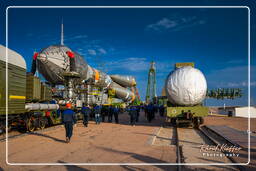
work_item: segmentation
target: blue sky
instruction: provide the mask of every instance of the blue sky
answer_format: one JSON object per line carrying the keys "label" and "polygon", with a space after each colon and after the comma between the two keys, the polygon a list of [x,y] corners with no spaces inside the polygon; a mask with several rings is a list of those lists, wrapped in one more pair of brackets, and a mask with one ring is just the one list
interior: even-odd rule
{"label": "blue sky", "polygon": [[[247,105],[248,57],[248,21],[247,23],[248,11],[246,8],[227,9],[176,9],[172,8],[170,9],[9,9],[9,47],[23,55],[27,62],[27,65],[30,70],[32,56],[34,51],[38,51],[52,44],[59,44],[60,40],[60,26],[62,17],[64,22],[64,44],[68,46],[74,51],[80,53],[91,66],[101,69],[110,74],[132,75],[136,78],[140,94],[143,100],[145,99],[147,76],[150,61],[154,60],[156,63],[157,75],[157,94],[160,95],[166,78],[169,72],[173,70],[173,65],[177,62],[195,62],[195,66],[205,74],[209,89],[226,87],[235,88],[242,88],[244,94],[242,98],[234,100],[206,100],[207,105],[239,105]],[[255,93],[256,85],[255,68],[256,64],[252,55],[251,60],[251,100],[254,105],[256,102],[256,97]],[[252,32],[256,29],[255,24],[252,22]],[[5,43],[1,38],[1,45]],[[206,6],[208,1],[203,1]],[[253,52],[255,46],[252,45]]]}

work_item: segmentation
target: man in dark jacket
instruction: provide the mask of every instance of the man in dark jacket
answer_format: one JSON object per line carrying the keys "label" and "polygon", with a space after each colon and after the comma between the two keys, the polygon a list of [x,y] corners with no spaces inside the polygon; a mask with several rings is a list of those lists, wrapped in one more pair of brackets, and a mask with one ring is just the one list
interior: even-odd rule
{"label": "man in dark jacket", "polygon": [[147,107],[147,118],[150,123],[154,117],[154,107],[152,103],[150,103]]}
{"label": "man in dark jacket", "polygon": [[165,110],[165,109],[164,105],[160,105],[159,110],[160,117],[161,115],[163,118]]}
{"label": "man in dark jacket", "polygon": [[113,113],[113,106],[110,105],[108,109],[108,122],[112,123]]}
{"label": "man in dark jacket", "polygon": [[113,110],[114,113],[115,123],[117,123],[118,125],[119,121],[118,117],[119,111],[119,109],[116,105]]}
{"label": "man in dark jacket", "polygon": [[139,122],[140,112],[140,106],[136,106],[137,111],[136,118],[136,122]]}
{"label": "man in dark jacket", "polygon": [[67,109],[63,111],[63,122],[65,126],[66,134],[66,142],[69,143],[72,136],[73,130],[73,124],[76,123],[75,114],[75,112],[71,109],[72,105],[71,103],[67,103],[66,105]]}
{"label": "man in dark jacket", "polygon": [[129,109],[130,120],[130,124],[133,126],[135,126],[136,118],[137,114],[137,110],[136,106],[131,106]]}
{"label": "man in dark jacket", "polygon": [[102,118],[102,122],[105,122],[105,117],[108,116],[108,107],[106,106],[102,106],[101,114]]}
{"label": "man in dark jacket", "polygon": [[100,124],[101,118],[101,106],[97,105],[94,107],[95,119],[96,124]]}
{"label": "man in dark jacket", "polygon": [[83,113],[83,123],[86,128],[88,125],[89,116],[91,112],[90,106],[88,104],[86,107],[84,104],[81,110],[82,115]]}

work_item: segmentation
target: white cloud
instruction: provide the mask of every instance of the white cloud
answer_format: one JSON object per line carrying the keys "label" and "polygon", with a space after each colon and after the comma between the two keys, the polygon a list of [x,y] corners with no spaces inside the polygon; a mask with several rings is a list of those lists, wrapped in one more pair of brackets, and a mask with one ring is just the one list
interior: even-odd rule
{"label": "white cloud", "polygon": [[85,38],[89,37],[86,35],[77,35],[72,38],[74,39],[78,39]]}
{"label": "white cloud", "polygon": [[92,49],[89,49],[87,50],[89,55],[96,56],[97,55],[96,51]]}
{"label": "white cloud", "polygon": [[104,49],[103,48],[99,48],[98,51],[99,53],[104,55],[105,54],[108,52]]}
{"label": "white cloud", "polygon": [[132,71],[145,71],[149,68],[149,64],[146,60],[146,58],[139,58],[131,57],[129,58],[128,58],[120,60],[113,61],[108,63],[107,66],[111,67],[112,70],[117,69],[127,70]]}
{"label": "white cloud", "polygon": [[[248,81],[244,81],[240,82],[231,82],[227,83],[227,86],[230,87],[247,87],[248,85]],[[251,83],[250,81],[250,86],[253,87],[255,87],[256,85],[256,81],[252,81]]]}
{"label": "white cloud", "polygon": [[231,60],[226,63],[228,64],[240,64],[244,62],[244,60],[240,59],[236,59],[238,60]]}
{"label": "white cloud", "polygon": [[157,31],[165,29],[168,29],[176,27],[178,23],[176,21],[170,20],[168,18],[164,18],[162,19],[156,23],[148,25],[147,28],[148,29],[152,29]]}
{"label": "white cloud", "polygon": [[[216,70],[213,71],[206,75],[206,77],[208,84],[211,88],[226,87],[245,87],[249,84],[247,84],[248,76],[248,66],[233,66],[231,67],[227,67],[222,69]],[[255,83],[256,85],[256,75],[254,75],[256,67],[255,66],[251,66],[251,86],[256,86]]]}
{"label": "white cloud", "polygon": [[[106,67],[113,71],[114,70],[125,70],[133,72],[144,72],[147,74],[148,71],[150,67],[150,63],[151,61],[146,58],[140,57],[130,57],[123,59],[114,61],[110,61],[106,63]],[[160,62],[156,62],[155,67],[156,65],[156,71],[157,76],[167,76],[173,67],[173,63],[169,62],[162,61]]]}
{"label": "white cloud", "polygon": [[202,19],[198,19],[198,17],[194,16],[189,16],[185,17],[174,15],[176,16],[166,17],[165,17],[156,22],[157,23],[150,24],[146,26],[146,30],[151,31],[155,31],[159,32],[166,31],[178,31],[183,29],[186,28],[194,26],[201,25],[206,23],[206,21]]}

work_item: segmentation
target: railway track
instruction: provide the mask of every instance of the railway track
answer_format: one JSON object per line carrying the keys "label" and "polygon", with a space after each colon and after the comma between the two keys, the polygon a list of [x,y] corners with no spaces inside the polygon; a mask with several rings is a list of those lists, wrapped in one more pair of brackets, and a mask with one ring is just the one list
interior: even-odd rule
{"label": "railway track", "polygon": [[178,171],[182,171],[182,165],[180,165],[180,164],[183,163],[182,156],[182,152],[181,148],[182,148],[179,143],[179,141],[178,128],[176,127],[174,127],[174,132],[176,139],[176,149],[177,159],[177,163],[178,165],[179,164],[178,166],[177,164],[177,170]]}
{"label": "railway track", "polygon": [[[235,171],[240,170],[244,170],[244,168],[238,165],[233,166],[229,165],[211,165],[214,163],[236,163],[236,161],[232,159],[233,158],[227,156],[227,157],[223,155],[225,157],[214,157],[204,156],[204,153],[200,154],[200,147],[202,147],[202,145],[216,146],[222,142],[218,141],[218,136],[214,137],[209,133],[205,130],[201,128],[197,129],[184,128],[174,127],[174,134],[175,134],[177,150],[176,149],[177,159],[177,163],[182,165],[177,165],[177,170],[179,171],[193,169],[199,169],[224,170],[231,170]],[[194,163],[198,164],[196,167],[188,165],[185,163],[189,164]],[[213,163],[210,165],[201,165],[203,164],[207,164],[208,163]],[[218,153],[219,155],[222,153]]]}

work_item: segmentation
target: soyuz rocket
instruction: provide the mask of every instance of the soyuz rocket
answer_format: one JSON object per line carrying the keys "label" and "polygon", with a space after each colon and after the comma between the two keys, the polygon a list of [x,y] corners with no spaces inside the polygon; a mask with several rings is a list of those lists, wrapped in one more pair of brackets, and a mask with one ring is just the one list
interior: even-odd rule
{"label": "soyuz rocket", "polygon": [[116,96],[124,101],[133,101],[135,98],[135,94],[131,90],[127,89],[136,85],[135,79],[131,76],[109,75],[105,73],[94,68],[87,64],[83,57],[66,46],[62,45],[52,45],[42,50],[38,53],[34,53],[33,60],[31,72],[35,74],[36,68],[39,73],[43,75],[46,80],[53,85],[65,85],[65,72],[75,72],[79,74],[79,78],[77,78],[74,84],[85,84],[89,82],[94,84],[94,85],[104,89],[111,89],[115,92]]}
{"label": "soyuz rocket", "polygon": [[[74,95],[72,91],[77,85],[83,85],[92,84],[105,90],[113,90],[117,98],[121,99],[124,101],[132,101],[135,99],[135,95],[133,91],[131,91],[131,87],[135,86],[136,84],[135,78],[131,76],[109,75],[90,66],[82,56],[63,44],[63,24],[62,26],[61,41],[61,45],[52,45],[48,47],[43,49],[39,52],[34,54],[33,59],[31,71],[34,75],[37,69],[39,73],[43,75],[46,80],[52,85],[66,85],[68,89],[69,93],[69,99],[73,98]],[[70,73],[71,75],[75,72],[78,77],[72,80],[72,85],[69,84],[71,80],[67,80],[65,73]]]}

